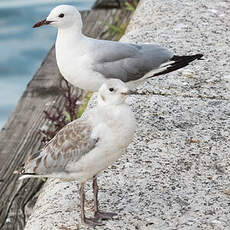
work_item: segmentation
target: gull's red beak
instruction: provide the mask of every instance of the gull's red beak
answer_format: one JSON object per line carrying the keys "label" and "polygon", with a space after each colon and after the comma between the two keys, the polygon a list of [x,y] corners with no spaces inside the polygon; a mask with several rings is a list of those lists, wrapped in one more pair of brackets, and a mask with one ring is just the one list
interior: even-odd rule
{"label": "gull's red beak", "polygon": [[33,28],[35,28],[45,25],[49,25],[49,24],[53,22],[51,21],[47,21],[46,19],[41,21],[40,21],[35,24],[34,24]]}

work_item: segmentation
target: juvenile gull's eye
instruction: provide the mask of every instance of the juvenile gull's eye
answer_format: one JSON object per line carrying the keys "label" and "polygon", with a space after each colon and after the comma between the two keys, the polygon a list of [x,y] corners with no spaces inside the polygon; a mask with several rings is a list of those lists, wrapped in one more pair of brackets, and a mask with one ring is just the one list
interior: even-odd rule
{"label": "juvenile gull's eye", "polygon": [[61,15],[60,13],[58,17],[63,18],[64,16],[64,14],[62,12]]}
{"label": "juvenile gull's eye", "polygon": [[109,88],[109,91],[112,91],[110,92],[114,91],[114,88]]}

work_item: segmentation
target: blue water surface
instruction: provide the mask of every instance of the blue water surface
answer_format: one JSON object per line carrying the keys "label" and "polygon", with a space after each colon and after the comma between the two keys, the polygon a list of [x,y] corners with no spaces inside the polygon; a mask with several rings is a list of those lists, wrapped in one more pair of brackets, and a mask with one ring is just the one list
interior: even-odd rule
{"label": "blue water surface", "polygon": [[59,0],[0,0],[0,130],[6,122],[9,115],[13,110],[24,90],[27,84],[31,79],[43,60],[48,51],[54,43],[56,35],[56,29],[47,26],[44,30],[38,29],[33,29],[32,27],[34,23],[42,19],[46,18],[52,8],[61,4],[70,4],[75,6],[80,10],[90,9],[95,0],[69,0],[65,1]]}

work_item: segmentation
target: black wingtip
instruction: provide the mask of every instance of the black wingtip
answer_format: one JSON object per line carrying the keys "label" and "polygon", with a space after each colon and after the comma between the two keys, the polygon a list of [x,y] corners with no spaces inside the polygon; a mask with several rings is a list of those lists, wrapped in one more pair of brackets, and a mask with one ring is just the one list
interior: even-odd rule
{"label": "black wingtip", "polygon": [[183,63],[181,62],[187,63],[191,62],[195,60],[202,60],[203,54],[196,54],[194,55],[189,55],[185,56],[187,55],[181,56],[175,55],[169,60],[173,61]]}
{"label": "black wingtip", "polygon": [[195,55],[197,60],[204,60],[201,58],[205,55],[201,54],[197,54]]}
{"label": "black wingtip", "polygon": [[14,174],[19,175],[36,175],[36,173],[26,173],[24,169],[24,168],[20,170],[16,170],[12,173]]}
{"label": "black wingtip", "polygon": [[170,61],[174,61],[174,63],[170,63],[164,70],[154,74],[153,76],[149,77],[150,78],[156,76],[163,75],[161,74],[166,74],[173,71],[180,69],[188,65],[189,65],[189,63],[195,60],[202,60],[203,54],[197,54],[193,55],[186,55],[182,56],[174,55],[170,60]]}
{"label": "black wingtip", "polygon": [[23,173],[20,175],[38,175],[35,173]]}

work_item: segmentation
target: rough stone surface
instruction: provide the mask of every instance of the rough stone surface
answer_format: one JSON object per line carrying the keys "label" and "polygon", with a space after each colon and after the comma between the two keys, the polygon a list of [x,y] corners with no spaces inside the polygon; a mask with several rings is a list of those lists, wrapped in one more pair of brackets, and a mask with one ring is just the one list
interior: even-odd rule
{"label": "rough stone surface", "polygon": [[[99,196],[102,210],[118,211],[118,217],[114,220],[105,222],[105,226],[96,229],[163,230],[230,229],[230,151],[230,101],[229,37],[230,5],[228,1],[201,0],[197,1],[185,0],[142,0],[131,21],[126,34],[121,40],[131,42],[154,42],[163,44],[167,47],[172,49],[178,54],[201,53],[205,55],[203,61],[197,61],[188,67],[176,72],[153,79],[139,87],[140,91],[149,92],[149,95],[131,97],[128,101],[136,115],[138,126],[134,140],[123,157],[100,176],[99,181],[100,191]],[[34,211],[27,224],[26,230],[85,229],[79,222],[79,186],[77,182],[63,182],[56,180],[49,180],[45,185],[36,204]],[[92,210],[92,195],[91,184],[87,183],[88,210]]]}

